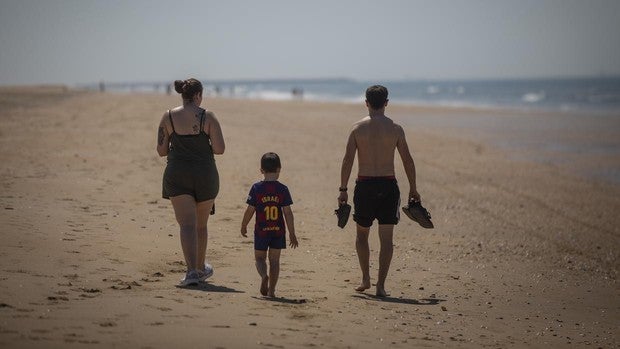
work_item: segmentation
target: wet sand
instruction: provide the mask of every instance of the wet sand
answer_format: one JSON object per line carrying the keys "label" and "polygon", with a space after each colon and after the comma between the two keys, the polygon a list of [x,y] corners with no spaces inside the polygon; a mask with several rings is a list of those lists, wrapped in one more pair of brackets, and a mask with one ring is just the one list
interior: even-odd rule
{"label": "wet sand", "polygon": [[[110,347],[153,348],[201,346],[209,348],[292,348],[531,347],[536,348],[617,347],[620,303],[618,279],[620,236],[620,186],[550,164],[517,157],[478,133],[428,121],[440,114],[475,120],[482,112],[391,106],[387,112],[403,124],[417,165],[419,191],[437,227],[426,231],[404,217],[395,230],[394,257],[386,285],[390,298],[374,298],[374,288],[363,294],[353,291],[361,279],[354,247],[355,230],[352,220],[342,231],[336,225],[335,209],[341,159],[350,125],[366,113],[363,105],[206,99],[206,106],[220,118],[227,144],[226,154],[216,157],[222,184],[215,215],[210,218],[207,257],[216,270],[208,283],[187,290],[175,287],[184,271],[178,233],[170,202],[161,198],[161,177],[166,161],[155,154],[156,128],[163,111],[179,103],[177,96],[104,94],[41,88],[0,89],[0,186],[0,218],[3,240],[0,249],[0,347]],[[240,237],[239,228],[250,184],[260,179],[259,158],[266,150],[280,153],[283,165],[281,179],[291,190],[300,248],[283,251],[277,300],[264,299],[259,294],[260,279],[254,268],[252,239]],[[376,282],[378,241],[375,227],[371,234],[371,276]],[[403,187],[407,180],[399,163],[396,176]],[[578,139],[598,136],[578,131]]]}
{"label": "wet sand", "polygon": [[437,134],[481,142],[500,149],[514,160],[530,160],[558,167],[562,170],[593,179],[620,185],[620,113],[588,113],[564,112],[560,113],[525,111],[513,111],[438,109],[411,117],[409,111],[405,109],[402,113],[397,112],[391,115],[414,130],[423,130]]}

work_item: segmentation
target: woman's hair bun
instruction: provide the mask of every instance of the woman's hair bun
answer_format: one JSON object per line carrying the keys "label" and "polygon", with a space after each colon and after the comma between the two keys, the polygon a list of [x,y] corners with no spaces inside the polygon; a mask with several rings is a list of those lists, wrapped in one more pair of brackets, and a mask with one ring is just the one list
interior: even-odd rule
{"label": "woman's hair bun", "polygon": [[196,94],[202,94],[203,89],[202,85],[200,81],[194,78],[189,78],[185,80],[175,80],[174,83],[175,91],[182,95],[183,100],[190,100],[190,101],[194,98]]}
{"label": "woman's hair bun", "polygon": [[175,80],[174,83],[175,91],[180,94],[184,93],[183,92],[183,88],[186,83],[186,81],[182,80]]}

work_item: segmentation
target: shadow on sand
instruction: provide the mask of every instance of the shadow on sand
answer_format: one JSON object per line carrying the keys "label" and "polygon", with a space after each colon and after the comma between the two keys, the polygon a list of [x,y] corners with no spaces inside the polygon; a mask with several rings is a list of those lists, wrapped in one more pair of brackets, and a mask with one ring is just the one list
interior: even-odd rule
{"label": "shadow on sand", "polygon": [[244,291],[240,291],[235,289],[224,286],[207,283],[202,282],[196,285],[180,286],[178,285],[175,287],[183,289],[200,291],[207,292],[233,293],[244,293]]}
{"label": "shadow on sand", "polygon": [[252,298],[260,300],[274,302],[288,304],[304,304],[308,302],[306,299],[292,299],[281,297],[276,297],[272,298],[263,296],[264,297],[252,296]]}
{"label": "shadow on sand", "polygon": [[378,296],[361,293],[359,294],[355,294],[350,297],[352,297],[361,299],[378,301],[383,302],[404,304],[419,305],[436,305],[440,303],[445,301],[444,299],[430,298],[425,298],[417,300],[418,299],[398,298],[389,296],[385,297],[380,297]]}

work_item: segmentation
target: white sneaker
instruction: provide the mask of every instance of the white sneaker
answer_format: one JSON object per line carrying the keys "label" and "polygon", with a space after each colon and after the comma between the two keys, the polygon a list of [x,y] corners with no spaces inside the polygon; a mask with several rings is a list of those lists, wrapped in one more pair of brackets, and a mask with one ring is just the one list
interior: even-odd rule
{"label": "white sneaker", "polygon": [[199,276],[199,280],[203,282],[207,279],[211,277],[213,274],[214,273],[212,265],[208,264],[210,263],[205,263],[204,269],[198,271]]}
{"label": "white sneaker", "polygon": [[181,280],[179,285],[183,287],[191,285],[196,285],[198,284],[200,280],[200,276],[198,272],[198,271],[193,270],[193,271],[188,272],[183,280]]}

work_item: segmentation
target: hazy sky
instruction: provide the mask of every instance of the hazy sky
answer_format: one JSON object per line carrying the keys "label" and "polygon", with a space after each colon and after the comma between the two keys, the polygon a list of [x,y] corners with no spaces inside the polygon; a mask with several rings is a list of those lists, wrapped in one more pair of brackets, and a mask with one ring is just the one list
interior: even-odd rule
{"label": "hazy sky", "polygon": [[270,0],[162,1],[146,0],[124,1],[102,0],[0,0],[0,85],[44,83],[89,83],[101,80],[118,82],[171,80],[193,76],[204,79],[309,78],[346,77],[361,80],[422,78],[444,79],[603,75],[620,75],[620,0],[452,0],[448,1],[380,0]]}

